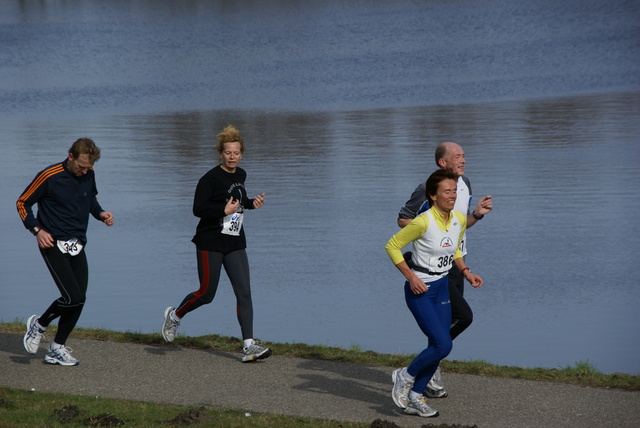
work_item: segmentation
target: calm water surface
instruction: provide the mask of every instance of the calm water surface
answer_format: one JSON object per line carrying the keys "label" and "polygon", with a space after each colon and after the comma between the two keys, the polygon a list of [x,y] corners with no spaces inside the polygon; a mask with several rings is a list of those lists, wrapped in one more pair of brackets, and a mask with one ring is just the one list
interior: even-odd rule
{"label": "calm water surface", "polygon": [[[460,142],[467,152],[467,173],[476,196],[492,194],[495,210],[469,232],[469,266],[485,279],[485,287],[465,291],[475,314],[474,324],[455,341],[451,359],[484,359],[497,364],[560,367],[587,360],[602,371],[640,373],[640,342],[636,331],[640,293],[633,275],[640,248],[640,227],[630,216],[640,210],[637,184],[640,180],[640,87],[638,2],[584,2],[540,3],[490,1],[410,3],[331,3],[306,7],[286,1],[245,5],[211,2],[5,2],[0,20],[0,125],[5,165],[0,190],[0,223],[3,231],[0,316],[5,322],[42,311],[57,294],[31,236],[21,227],[14,201],[39,169],[64,158],[66,149],[78,136],[92,136],[104,151],[96,167],[101,204],[117,216],[113,229],[93,221],[89,229],[90,292],[80,326],[158,333],[164,308],[196,288],[195,250],[190,241],[197,222],[190,209],[197,179],[214,165],[213,135],[229,121],[241,128],[248,146],[242,165],[248,172],[248,193],[267,192],[267,205],[247,216],[246,225],[252,274],[256,335],[264,340],[350,346],[385,352],[415,353],[424,347],[424,339],[403,302],[403,279],[384,253],[384,244],[396,230],[396,214],[417,184],[432,172],[434,146],[445,139]],[[232,289],[224,276],[215,301],[187,317],[179,330],[187,335],[218,334],[239,336]]]}

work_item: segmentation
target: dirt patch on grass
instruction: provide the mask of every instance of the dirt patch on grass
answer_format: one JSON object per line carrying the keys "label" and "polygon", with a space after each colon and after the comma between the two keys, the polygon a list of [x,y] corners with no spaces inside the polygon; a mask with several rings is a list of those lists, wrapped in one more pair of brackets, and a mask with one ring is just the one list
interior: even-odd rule
{"label": "dirt patch on grass", "polygon": [[82,412],[77,406],[73,405],[66,405],[60,409],[53,410],[52,417],[61,423],[66,423],[77,422]]}
{"label": "dirt patch on grass", "polygon": [[188,425],[200,423],[207,422],[211,421],[213,419],[211,415],[202,407],[198,409],[191,409],[180,414],[170,421],[169,422],[170,425]]}
{"label": "dirt patch on grass", "polygon": [[99,415],[83,417],[84,413],[78,406],[72,405],[67,405],[59,409],[54,410],[51,416],[62,424],[71,423],[79,423],[85,426],[96,427],[115,427],[124,425],[125,421],[113,415],[104,413]]}
{"label": "dirt patch on grass", "polygon": [[[91,427],[117,427],[125,425],[125,421],[112,414],[103,413],[96,415],[87,415],[87,412],[74,405],[65,405],[65,406],[52,412],[52,418],[62,424],[80,424]],[[162,425],[179,426],[210,422],[214,418],[202,407],[198,409],[191,409],[181,413],[174,418],[160,423]]]}

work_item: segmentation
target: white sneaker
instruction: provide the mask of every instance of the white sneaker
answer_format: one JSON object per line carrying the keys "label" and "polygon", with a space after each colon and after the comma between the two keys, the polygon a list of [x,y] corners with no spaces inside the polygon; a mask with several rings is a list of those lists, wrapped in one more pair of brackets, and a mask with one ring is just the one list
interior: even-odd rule
{"label": "white sneaker", "polygon": [[405,410],[405,413],[415,415],[422,417],[435,417],[439,415],[439,412],[429,407],[426,403],[424,396],[420,396],[419,398],[415,399],[409,401]]}
{"label": "white sneaker", "polygon": [[175,313],[175,308],[170,306],[165,309],[164,314],[164,323],[162,329],[162,334],[165,341],[169,342],[173,342],[175,337],[176,329],[180,326],[180,321],[174,320],[171,316],[172,313]]}
{"label": "white sneaker", "polygon": [[432,378],[430,380],[428,386],[430,389],[437,390],[442,390],[444,389],[444,385],[443,385],[440,367],[438,364],[438,367]]}
{"label": "white sneaker", "polygon": [[255,360],[268,358],[272,352],[271,348],[259,346],[255,340],[250,346],[243,348],[243,353],[242,362],[250,362]]}
{"label": "white sneaker", "polygon": [[394,384],[392,391],[392,398],[394,402],[399,408],[403,409],[407,409],[408,399],[409,393],[413,385],[413,382],[404,378],[401,372],[407,368],[401,368],[395,370],[392,374],[392,380]]}
{"label": "white sneaker", "polygon": [[40,341],[44,338],[44,334],[47,329],[42,329],[37,326],[37,322],[39,318],[37,315],[31,315],[26,323],[27,331],[23,339],[23,344],[26,351],[31,354],[36,354],[39,346]]}
{"label": "white sneaker", "polygon": [[442,382],[440,367],[438,367],[432,378],[430,380],[427,386],[424,391],[424,395],[428,398],[444,398],[448,396],[448,393],[444,390],[444,386]]}
{"label": "white sneaker", "polygon": [[428,398],[444,398],[448,396],[448,392],[443,389],[438,390],[430,388],[429,384],[425,389],[424,391],[424,395]]}
{"label": "white sneaker", "polygon": [[63,346],[54,350],[50,348],[47,352],[44,358],[44,361],[50,364],[57,364],[65,366],[74,366],[80,364],[78,360],[71,356],[72,349]]}

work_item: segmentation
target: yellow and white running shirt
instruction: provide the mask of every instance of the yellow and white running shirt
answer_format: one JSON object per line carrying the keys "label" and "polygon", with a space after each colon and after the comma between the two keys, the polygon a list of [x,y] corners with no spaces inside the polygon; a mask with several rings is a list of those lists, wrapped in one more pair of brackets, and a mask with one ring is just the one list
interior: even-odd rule
{"label": "yellow and white running shirt", "polygon": [[452,210],[448,222],[439,211],[433,207],[419,215],[405,227],[389,239],[385,248],[394,265],[400,263],[404,260],[402,249],[411,242],[413,246],[412,263],[433,272],[441,273],[435,275],[415,270],[416,275],[425,282],[430,282],[441,278],[447,274],[451,267],[454,260],[463,256],[460,250],[460,244],[466,228],[466,216],[458,211]]}

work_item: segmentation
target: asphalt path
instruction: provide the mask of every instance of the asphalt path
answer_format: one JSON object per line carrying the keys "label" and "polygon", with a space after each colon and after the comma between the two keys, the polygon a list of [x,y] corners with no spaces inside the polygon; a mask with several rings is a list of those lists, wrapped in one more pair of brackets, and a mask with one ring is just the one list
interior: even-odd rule
{"label": "asphalt path", "polygon": [[423,418],[405,414],[394,405],[390,395],[392,368],[275,356],[252,363],[240,363],[240,353],[190,349],[171,345],[154,346],[93,340],[70,339],[67,344],[82,363],[71,368],[43,363],[47,337],[36,355],[29,355],[23,348],[21,334],[0,333],[0,385],[30,390],[172,404],[193,407],[230,408],[257,412],[333,420],[370,423],[377,419],[393,422],[399,426],[420,427],[424,424],[476,425],[480,428],[575,427],[583,428],[622,427],[640,427],[640,393],[612,389],[583,387],[554,383],[443,373],[443,380],[449,393],[448,398],[428,400],[429,405],[441,412],[438,418]]}

